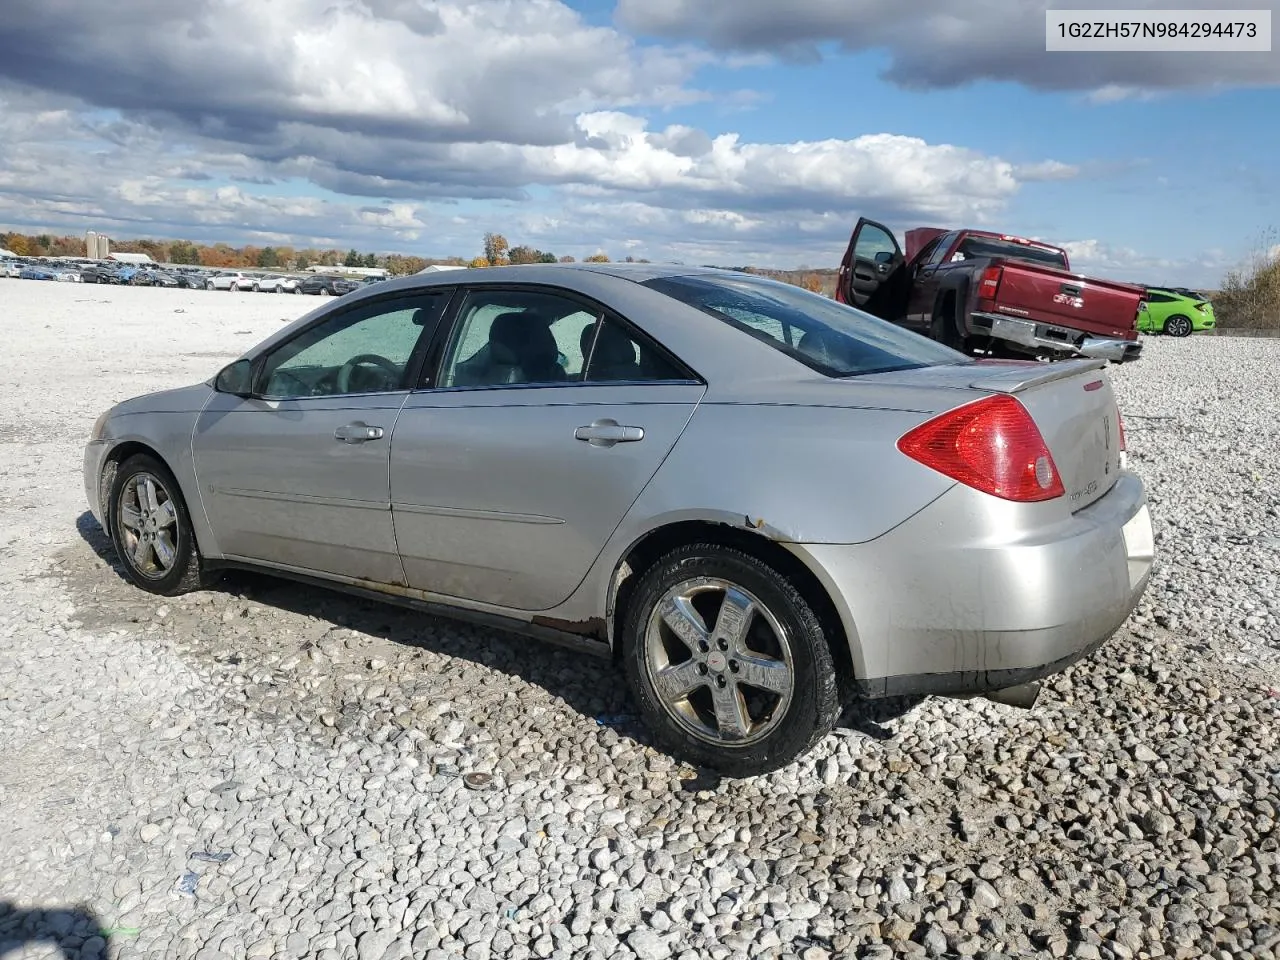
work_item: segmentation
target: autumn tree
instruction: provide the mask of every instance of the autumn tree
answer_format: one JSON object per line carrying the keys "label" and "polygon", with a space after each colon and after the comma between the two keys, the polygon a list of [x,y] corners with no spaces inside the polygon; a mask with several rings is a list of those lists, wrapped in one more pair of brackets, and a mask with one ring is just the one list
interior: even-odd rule
{"label": "autumn tree", "polygon": [[814,293],[821,293],[823,288],[821,278],[816,274],[807,272],[804,276],[800,284],[804,289]]}
{"label": "autumn tree", "polygon": [[169,262],[180,264],[196,264],[200,262],[200,250],[195,244],[189,241],[176,241],[170,245],[169,254]]}
{"label": "autumn tree", "polygon": [[597,263],[605,263],[610,262],[608,257],[604,252],[599,252],[584,258],[584,262]]}
{"label": "autumn tree", "polygon": [[483,256],[477,256],[469,262],[468,267],[473,268],[485,268],[490,266],[489,260]]}
{"label": "autumn tree", "polygon": [[541,251],[526,245],[520,245],[510,249],[508,259],[511,264],[530,264],[539,262],[542,255]]}
{"label": "autumn tree", "polygon": [[572,263],[576,262],[574,257],[569,255],[559,257],[559,263]]}
{"label": "autumn tree", "polygon": [[27,256],[29,253],[29,245],[26,237],[19,234],[8,234],[3,239],[3,247],[13,253],[19,256]]}
{"label": "autumn tree", "polygon": [[490,266],[503,265],[510,262],[508,257],[509,245],[507,239],[500,234],[490,233],[484,234],[484,257]]}

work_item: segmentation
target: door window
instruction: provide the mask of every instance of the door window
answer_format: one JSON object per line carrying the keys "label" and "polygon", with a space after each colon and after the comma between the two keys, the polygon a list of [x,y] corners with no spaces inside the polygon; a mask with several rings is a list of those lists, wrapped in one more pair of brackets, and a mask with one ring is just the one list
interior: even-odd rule
{"label": "door window", "polygon": [[928,265],[935,265],[939,264],[956,239],[957,232],[953,232],[940,237],[936,242],[936,246],[931,250],[927,261]]}
{"label": "door window", "polygon": [[584,328],[581,335],[581,351],[588,359],[585,379],[589,382],[678,381],[694,379],[654,344],[631,334],[621,322],[611,317],[605,317],[599,325]]}
{"label": "door window", "polygon": [[267,357],[259,377],[261,395],[273,398],[321,397],[394,391],[404,389],[415,347],[433,332],[448,298],[446,291],[371,303],[338,311],[281,346]]}
{"label": "door window", "polygon": [[864,223],[859,233],[855,247],[854,254],[857,259],[875,262],[890,262],[895,255],[897,250],[895,241],[891,234],[884,228],[872,223]]}
{"label": "door window", "polygon": [[553,293],[513,290],[479,290],[469,293],[458,311],[454,334],[444,356],[440,387],[487,387],[508,385],[581,382],[587,355],[585,351],[599,314],[573,298]]}

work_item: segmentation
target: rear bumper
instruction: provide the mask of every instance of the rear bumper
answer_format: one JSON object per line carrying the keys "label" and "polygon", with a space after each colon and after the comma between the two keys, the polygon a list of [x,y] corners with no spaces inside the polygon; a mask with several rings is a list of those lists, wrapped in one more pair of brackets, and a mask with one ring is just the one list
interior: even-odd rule
{"label": "rear bumper", "polygon": [[1079,356],[1105,359],[1115,363],[1129,362],[1139,358],[1143,345],[1137,340],[1099,337],[1066,327],[987,313],[971,314],[975,335],[984,335],[1031,350],[1044,350]]}
{"label": "rear bumper", "polygon": [[[981,693],[1006,688],[1055,674],[1094,652],[1124,623],[1147,587],[1154,556],[1153,532],[1143,483],[1135,474],[1124,472],[1106,496],[1065,519],[1045,527],[1041,505],[1015,506],[958,486],[882,538],[860,545],[792,545],[828,588],[844,620],[860,690],[866,696]],[[1032,536],[1009,533],[1021,529],[1038,531]]]}

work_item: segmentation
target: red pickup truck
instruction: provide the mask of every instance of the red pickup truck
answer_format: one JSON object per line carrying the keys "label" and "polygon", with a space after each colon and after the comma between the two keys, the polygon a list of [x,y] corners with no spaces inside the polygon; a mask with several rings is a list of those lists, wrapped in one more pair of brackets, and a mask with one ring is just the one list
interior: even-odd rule
{"label": "red pickup truck", "polygon": [[858,221],[840,268],[835,298],[966,352],[1034,357],[1049,360],[1076,356],[1099,357],[1118,363],[1137,359],[1141,353],[1136,321],[1147,292],[1144,287],[1086,277],[1072,272],[1065,250],[1050,245],[989,231],[919,228],[907,232],[905,254],[889,228],[864,218]]}

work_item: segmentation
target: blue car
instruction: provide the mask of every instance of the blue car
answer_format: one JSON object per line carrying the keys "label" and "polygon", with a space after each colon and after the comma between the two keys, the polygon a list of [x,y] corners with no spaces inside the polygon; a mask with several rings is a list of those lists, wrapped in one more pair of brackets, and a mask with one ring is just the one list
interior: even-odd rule
{"label": "blue car", "polygon": [[20,279],[26,279],[71,282],[81,282],[81,277],[78,272],[67,269],[38,264],[30,264],[23,269],[19,275]]}

